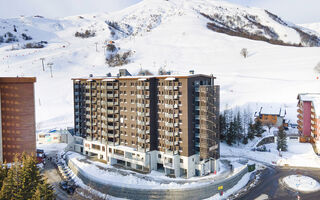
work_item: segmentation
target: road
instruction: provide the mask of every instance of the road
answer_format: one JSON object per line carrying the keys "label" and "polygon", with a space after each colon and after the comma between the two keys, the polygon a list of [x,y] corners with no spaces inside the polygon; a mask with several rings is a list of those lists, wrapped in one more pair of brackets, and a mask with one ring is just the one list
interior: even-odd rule
{"label": "road", "polygon": [[[63,190],[59,187],[59,182],[63,181],[62,180],[54,164],[48,160],[46,160],[46,165],[45,165],[43,173],[46,178],[48,179],[48,184],[49,182],[52,186],[53,185],[55,191],[56,197],[57,200],[67,200],[71,199],[78,200],[86,200],[86,198],[83,198],[83,197],[76,194],[72,195],[67,194],[67,192]],[[54,157],[56,153],[57,152],[53,152],[49,154],[48,157]]]}
{"label": "road", "polygon": [[[320,169],[304,168],[282,168],[278,167],[272,168],[268,167],[267,169],[262,172],[260,181],[258,185],[252,188],[245,194],[236,199],[244,200],[248,200],[248,199],[252,200],[264,194],[268,195],[269,199],[277,199],[281,200],[292,199],[297,199],[297,194],[299,193],[287,189],[279,183],[279,179],[283,178],[289,175],[295,175],[299,174],[311,177],[320,182]],[[299,192],[300,199],[313,200],[320,200],[320,191],[317,192],[304,194]]]}

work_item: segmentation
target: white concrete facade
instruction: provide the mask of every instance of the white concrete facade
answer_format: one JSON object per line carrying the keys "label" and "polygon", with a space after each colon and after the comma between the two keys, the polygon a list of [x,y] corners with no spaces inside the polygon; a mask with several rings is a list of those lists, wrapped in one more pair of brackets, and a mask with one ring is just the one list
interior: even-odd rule
{"label": "white concrete facade", "polygon": [[[163,152],[158,151],[140,152],[133,148],[119,145],[116,146],[106,145],[96,141],[90,141],[84,140],[83,144],[84,148],[83,154],[90,156],[95,155],[100,159],[106,160],[110,165],[119,164],[137,170],[144,171],[159,170],[163,171],[166,175],[170,175],[176,177],[184,177],[189,178],[195,176],[204,176],[219,170],[218,160],[213,159],[205,160],[200,161],[200,156],[196,154],[189,157],[182,156],[178,155],[170,155]],[[94,147],[91,145],[95,145]]]}
{"label": "white concrete facade", "polygon": [[97,158],[103,160],[107,160],[106,153],[106,144],[103,144],[99,141],[95,141],[83,140],[83,154],[86,155],[90,156],[97,155]]}

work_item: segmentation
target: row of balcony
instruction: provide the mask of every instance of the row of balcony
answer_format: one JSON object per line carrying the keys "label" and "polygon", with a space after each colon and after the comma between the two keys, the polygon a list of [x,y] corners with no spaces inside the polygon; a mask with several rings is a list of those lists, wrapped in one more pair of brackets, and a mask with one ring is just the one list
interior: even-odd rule
{"label": "row of balcony", "polygon": [[144,116],[149,117],[150,115],[150,113],[148,112],[137,112],[138,117],[139,116],[143,116],[142,117]]}
{"label": "row of balcony", "polygon": [[149,95],[142,95],[138,94],[137,97],[139,99],[148,99],[149,97]]}
{"label": "row of balcony", "polygon": [[150,130],[146,130],[140,129],[138,128],[137,132],[139,133],[137,134],[150,134]]}
{"label": "row of balcony", "polygon": [[171,137],[175,136],[179,136],[179,134],[180,133],[176,132],[165,131],[165,136],[170,136]]}
{"label": "row of balcony", "polygon": [[165,86],[165,90],[178,90],[178,86]]}
{"label": "row of balcony", "polygon": [[178,104],[172,104],[174,105],[170,104],[165,104],[165,108],[166,108],[170,109],[173,108],[177,109],[179,107]]}
{"label": "row of balcony", "polygon": [[179,97],[178,95],[165,95],[164,98],[167,99],[172,99],[176,100],[180,98]]}
{"label": "row of balcony", "polygon": [[146,121],[143,121],[137,120],[137,124],[140,125],[144,125],[149,126],[150,124],[150,122],[148,121],[144,122]]}
{"label": "row of balcony", "polygon": [[179,125],[180,124],[176,123],[165,122],[165,126],[170,127],[178,127]]}
{"label": "row of balcony", "polygon": [[178,118],[179,116],[180,115],[176,113],[176,114],[165,113],[165,117],[168,118]]}
{"label": "row of balcony", "polygon": [[145,104],[137,103],[137,107],[142,108],[149,108],[151,106],[149,104]]}
{"label": "row of balcony", "polygon": [[150,141],[149,137],[148,139],[143,139],[139,137],[138,138],[138,142],[141,143],[149,143]]}
{"label": "row of balcony", "polygon": [[149,86],[137,86],[137,89],[140,90],[149,90]]}

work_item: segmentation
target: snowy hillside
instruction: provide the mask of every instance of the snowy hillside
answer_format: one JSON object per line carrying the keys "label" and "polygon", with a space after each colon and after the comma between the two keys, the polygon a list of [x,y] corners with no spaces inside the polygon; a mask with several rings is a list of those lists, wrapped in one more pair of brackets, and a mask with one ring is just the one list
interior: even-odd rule
{"label": "snowy hillside", "polygon": [[[320,83],[313,68],[320,60],[319,56],[320,48],[314,47],[301,48],[269,44],[269,43],[231,36],[213,31],[206,26],[213,21],[201,13],[211,16],[218,12],[227,19],[232,13],[236,16],[248,13],[256,16],[262,24],[268,23],[281,40],[293,44],[299,43],[300,39],[299,33],[287,26],[282,25],[271,18],[264,10],[253,8],[246,8],[218,1],[206,0],[202,1],[192,0],[183,1],[173,0],[168,1],[146,0],[120,11],[108,14],[87,14],[57,19],[50,19],[38,17],[28,17],[0,20],[0,35],[10,32],[20,40],[0,44],[0,76],[36,76],[36,111],[38,128],[73,125],[73,108],[72,77],[86,76],[90,74],[99,75],[104,75],[110,72],[115,75],[120,67],[110,67],[106,64],[105,41],[114,40],[117,48],[123,51],[130,51],[129,63],[121,67],[128,69],[133,75],[142,68],[156,73],[160,67],[164,67],[175,74],[185,74],[192,68],[197,73],[214,74],[217,78],[216,82],[221,85],[221,106],[223,110],[226,104],[230,106],[253,105],[254,109],[260,103],[266,104],[281,105],[288,108],[288,114],[292,120],[296,118],[296,95],[301,92],[320,92]],[[25,43],[47,41],[43,48],[21,48]],[[247,48],[249,53],[246,59],[241,56],[239,51],[243,48]],[[23,40],[22,33],[28,34],[33,40]],[[52,78],[47,63],[52,63],[53,76]],[[45,71],[42,71],[42,66],[40,58],[44,58]],[[257,31],[254,27],[245,30],[250,31]],[[243,26],[249,22],[243,19]],[[81,37],[75,37],[77,31]],[[267,38],[268,34],[262,33]],[[220,5],[221,11],[217,10]]]}

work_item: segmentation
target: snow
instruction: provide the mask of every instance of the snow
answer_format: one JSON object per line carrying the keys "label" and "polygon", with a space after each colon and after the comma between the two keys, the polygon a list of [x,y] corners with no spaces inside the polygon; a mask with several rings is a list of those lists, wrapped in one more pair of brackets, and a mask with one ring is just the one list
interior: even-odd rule
{"label": "snow", "polygon": [[312,178],[307,176],[297,175],[291,175],[284,178],[283,177],[283,181],[288,187],[297,191],[304,192],[314,192],[320,190],[320,186],[319,182]]}
{"label": "snow", "polygon": [[[174,189],[183,188],[198,187],[205,184],[209,184],[224,177],[224,178],[233,175],[229,173],[226,167],[222,165],[222,170],[218,173],[216,175],[212,174],[207,176],[201,177],[193,177],[189,179],[177,178],[171,178],[167,177],[162,173],[153,170],[150,174],[141,174],[126,170],[116,168],[110,165],[99,162],[95,162],[87,159],[82,155],[72,152],[67,153],[68,158],[88,176],[94,178],[95,180],[104,184],[109,184],[137,188],[160,189]],[[240,164],[236,161],[232,161],[232,165],[234,165],[234,170],[233,174],[237,173],[247,165]]]}
{"label": "snow", "polygon": [[[83,20],[77,16],[54,19],[31,17],[26,17],[0,20],[0,34],[12,30],[15,24],[20,34],[26,30],[33,37],[33,41],[47,40],[49,44],[44,49],[24,49],[11,51],[12,44],[0,44],[0,76],[36,76],[35,92],[36,114],[37,129],[73,126],[73,90],[71,78],[87,76],[91,74],[102,76],[110,72],[115,76],[119,68],[110,68],[106,66],[103,47],[105,40],[113,39],[105,20],[119,20],[130,25],[134,34],[120,38],[114,42],[122,49],[130,49],[136,52],[132,57],[132,62],[125,66],[133,75],[137,73],[141,67],[156,73],[159,67],[164,67],[176,74],[184,74],[194,68],[195,73],[212,74],[217,78],[215,82],[221,86],[221,111],[227,105],[232,107],[249,105],[253,107],[271,103],[275,106],[286,107],[288,111],[287,115],[292,121],[296,121],[296,97],[298,93],[318,91],[319,82],[313,69],[319,58],[320,48],[298,48],[272,45],[267,43],[229,36],[211,31],[205,27],[208,20],[198,14],[194,8],[209,12],[214,11],[216,7],[226,6],[230,14],[245,11],[261,17],[268,20],[261,9],[239,7],[239,12],[237,6],[216,1],[165,1],[160,3],[153,0],[142,2],[115,13],[82,14]],[[96,31],[96,37],[85,39],[73,37],[76,31],[83,31],[88,29]],[[249,52],[249,57],[245,59],[240,55],[240,50],[245,47]],[[53,62],[53,78],[50,77],[50,71],[46,64]],[[41,61],[41,57],[45,58],[45,71],[42,71]],[[288,38],[294,42],[295,32],[292,37],[288,31]],[[98,41],[98,51],[96,52],[96,43]]]}
{"label": "snow", "polygon": [[65,143],[57,143],[47,144],[43,144],[37,143],[37,148],[39,149],[43,149],[46,154],[54,152],[57,153],[63,151],[67,146],[67,144]]}
{"label": "snow", "polygon": [[235,194],[241,189],[246,186],[247,183],[249,182],[251,174],[253,173],[251,172],[252,173],[247,173],[241,178],[237,184],[230,189],[226,191],[223,192],[223,196],[221,198],[220,194],[217,194],[207,199],[208,200],[219,200],[223,197],[224,199],[233,194]]}
{"label": "snow", "polygon": [[275,143],[265,145],[267,150],[270,150],[270,152],[266,152],[252,151],[251,149],[258,143],[259,139],[255,139],[254,141],[249,141],[248,145],[244,145],[236,146],[238,145],[230,146],[224,143],[221,143],[221,155],[224,157],[241,157],[262,162],[268,165],[288,166],[303,167],[307,167],[320,168],[320,160],[314,151],[310,143],[301,143],[296,140],[291,140],[287,139],[288,151],[284,152],[280,152],[282,156],[280,156]]}

